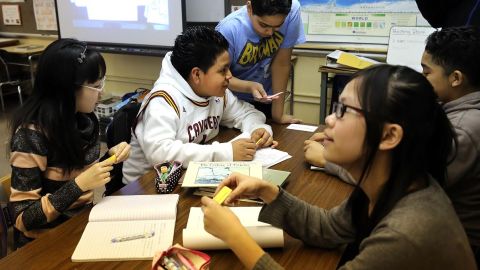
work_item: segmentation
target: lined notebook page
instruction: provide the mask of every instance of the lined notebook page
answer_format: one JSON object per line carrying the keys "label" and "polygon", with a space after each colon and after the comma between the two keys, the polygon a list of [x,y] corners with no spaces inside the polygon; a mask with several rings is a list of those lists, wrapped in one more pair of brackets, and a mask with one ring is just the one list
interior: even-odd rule
{"label": "lined notebook page", "polygon": [[89,221],[120,221],[143,220],[176,219],[176,211],[179,198],[179,194],[165,194],[163,195],[140,195],[118,196],[108,196],[104,198],[96,205],[92,209],[89,216]]}
{"label": "lined notebook page", "polygon": [[[172,245],[175,225],[175,219],[171,220],[143,221],[117,222],[89,222],[72,256],[72,261],[76,262],[89,261],[137,260],[151,260],[156,251],[165,250]],[[152,231],[156,232],[153,237],[122,242],[112,243],[112,238],[135,234],[141,234],[150,232]]]}

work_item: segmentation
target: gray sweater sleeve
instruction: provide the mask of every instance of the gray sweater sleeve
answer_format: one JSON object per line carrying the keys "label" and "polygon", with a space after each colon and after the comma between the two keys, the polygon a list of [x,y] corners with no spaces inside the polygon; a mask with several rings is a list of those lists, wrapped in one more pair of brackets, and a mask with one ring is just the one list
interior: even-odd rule
{"label": "gray sweater sleeve", "polygon": [[277,227],[281,228],[294,237],[300,239],[305,243],[309,245],[326,248],[335,248],[352,241],[355,233],[351,222],[350,211],[346,210],[347,206],[346,201],[340,205],[330,210],[326,210],[306,203],[281,189],[277,198],[271,203],[263,207],[259,216],[259,221],[265,222]]}
{"label": "gray sweater sleeve", "polygon": [[281,265],[276,262],[269,254],[265,253],[264,253],[262,257],[257,261],[253,269],[254,270],[280,270],[284,269]]}
{"label": "gray sweater sleeve", "polygon": [[356,185],[356,182],[347,170],[346,170],[342,167],[334,163],[329,162],[327,161],[324,166],[326,174],[327,173],[338,177],[347,184]]}

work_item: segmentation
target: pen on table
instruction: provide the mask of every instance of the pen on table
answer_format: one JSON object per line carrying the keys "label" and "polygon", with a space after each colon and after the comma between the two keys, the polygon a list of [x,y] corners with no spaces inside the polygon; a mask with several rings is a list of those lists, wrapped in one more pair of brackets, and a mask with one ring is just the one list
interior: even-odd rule
{"label": "pen on table", "polygon": [[264,203],[265,202],[261,201],[250,199],[240,199],[238,200],[242,202],[253,203],[263,205]]}
{"label": "pen on table", "polygon": [[324,167],[320,167],[312,165],[311,164],[310,170],[319,171],[325,171],[325,168]]}
{"label": "pen on table", "polygon": [[123,242],[133,240],[146,238],[150,238],[154,236],[155,234],[154,230],[146,233],[133,235],[116,237],[112,238],[111,241],[113,243]]}

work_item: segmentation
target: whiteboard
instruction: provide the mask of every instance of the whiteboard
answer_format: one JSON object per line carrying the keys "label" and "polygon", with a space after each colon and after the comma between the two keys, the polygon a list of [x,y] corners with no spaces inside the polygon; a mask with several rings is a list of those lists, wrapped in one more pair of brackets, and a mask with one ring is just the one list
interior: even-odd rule
{"label": "whiteboard", "polygon": [[186,0],[186,22],[218,22],[225,17],[225,0]]}
{"label": "whiteboard", "polygon": [[421,59],[425,46],[425,42],[427,37],[437,29],[429,27],[392,27],[390,32],[386,63],[394,65],[402,65],[410,67],[420,72],[422,71],[421,63]]}

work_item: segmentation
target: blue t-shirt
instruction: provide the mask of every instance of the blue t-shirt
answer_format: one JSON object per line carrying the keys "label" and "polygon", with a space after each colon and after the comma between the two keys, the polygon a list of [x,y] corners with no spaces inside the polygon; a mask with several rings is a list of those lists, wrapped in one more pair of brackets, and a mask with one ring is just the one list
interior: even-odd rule
{"label": "blue t-shirt", "polygon": [[[226,17],[217,25],[216,29],[226,38],[229,43],[229,51],[231,63],[230,69],[233,75],[242,80],[254,81],[262,84],[268,94],[272,94],[272,81],[270,69],[270,65],[273,58],[277,51],[281,48],[291,48],[298,44],[306,42],[300,12],[300,5],[298,0],[293,0],[291,10],[279,30],[274,32],[273,36],[266,38],[261,38],[254,30],[246,6],[232,13]],[[235,93],[239,98],[249,101],[253,100],[252,94]]]}

